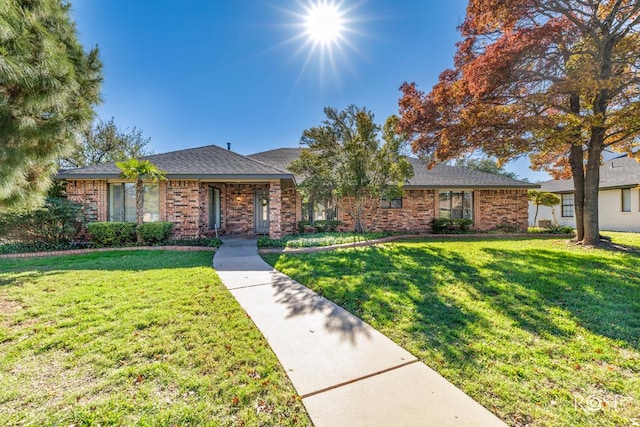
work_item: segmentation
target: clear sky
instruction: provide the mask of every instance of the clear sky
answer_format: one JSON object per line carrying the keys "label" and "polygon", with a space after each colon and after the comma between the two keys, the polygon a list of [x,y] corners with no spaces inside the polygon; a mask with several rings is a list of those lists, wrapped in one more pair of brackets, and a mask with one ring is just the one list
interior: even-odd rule
{"label": "clear sky", "polygon": [[[459,35],[456,29],[465,16],[466,0],[345,0],[341,1],[321,0],[74,0],[72,12],[83,44],[88,47],[99,45],[104,66],[103,104],[98,109],[98,117],[107,120],[113,116],[120,127],[139,127],[150,140],[150,148],[157,153],[212,144],[223,146],[230,142],[234,151],[247,154],[279,147],[297,147],[303,130],[321,123],[325,105],[341,109],[352,103],[373,110],[379,123],[398,110],[399,86],[405,81],[415,81],[424,90],[429,90],[443,70],[451,66]],[[537,174],[528,169],[528,159],[512,163],[506,168],[534,181],[548,179],[546,174]],[[317,34],[312,30],[325,27],[338,28],[338,35]],[[332,19],[337,12],[340,21],[336,24]]]}

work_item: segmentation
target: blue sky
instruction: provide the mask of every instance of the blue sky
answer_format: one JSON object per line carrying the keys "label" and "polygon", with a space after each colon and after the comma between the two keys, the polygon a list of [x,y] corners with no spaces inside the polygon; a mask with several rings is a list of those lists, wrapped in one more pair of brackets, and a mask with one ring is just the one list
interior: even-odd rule
{"label": "blue sky", "polygon": [[[306,10],[319,0],[194,0],[188,1],[74,0],[72,12],[83,44],[88,47],[99,45],[104,66],[103,104],[98,108],[98,117],[106,120],[113,116],[120,126],[141,128],[156,153],[212,144],[224,146],[231,141],[233,151],[247,154],[279,147],[297,147],[303,130],[319,124],[324,117],[322,108],[329,106],[341,109],[352,103],[372,110],[381,124],[388,115],[397,114],[398,88],[405,81],[416,81],[423,90],[429,90],[442,70],[451,66],[458,34],[456,28],[464,18],[466,0],[428,1],[358,0],[337,2],[343,15],[343,39],[331,48],[333,62],[329,61],[329,50],[313,47],[304,33]],[[527,158],[506,167],[533,181],[547,179],[546,174],[536,174],[529,169]]]}

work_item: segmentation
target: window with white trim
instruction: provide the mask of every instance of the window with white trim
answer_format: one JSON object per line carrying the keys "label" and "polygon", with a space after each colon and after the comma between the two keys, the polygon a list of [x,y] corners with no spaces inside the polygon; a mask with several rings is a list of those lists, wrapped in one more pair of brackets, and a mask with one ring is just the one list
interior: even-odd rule
{"label": "window with white trim", "polygon": [[574,193],[568,193],[566,194],[561,194],[561,216],[565,218],[574,217]]}

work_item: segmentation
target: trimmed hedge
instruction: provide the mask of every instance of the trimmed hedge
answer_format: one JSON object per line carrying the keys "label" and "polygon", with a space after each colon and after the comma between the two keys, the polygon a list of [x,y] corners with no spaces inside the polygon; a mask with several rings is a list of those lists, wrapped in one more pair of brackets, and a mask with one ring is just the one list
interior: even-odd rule
{"label": "trimmed hedge", "polygon": [[473,221],[469,219],[455,219],[441,218],[437,218],[432,220],[432,232],[435,234],[462,234],[470,232],[470,228],[473,223]]}
{"label": "trimmed hedge", "polygon": [[144,244],[151,245],[157,244],[168,240],[171,235],[171,232],[173,228],[173,223],[169,222],[152,222],[148,223],[145,223],[138,227],[137,229],[141,237]]}
{"label": "trimmed hedge", "polygon": [[87,225],[87,230],[92,243],[99,246],[124,246],[134,244],[136,241],[136,224],[131,222],[95,222]]}

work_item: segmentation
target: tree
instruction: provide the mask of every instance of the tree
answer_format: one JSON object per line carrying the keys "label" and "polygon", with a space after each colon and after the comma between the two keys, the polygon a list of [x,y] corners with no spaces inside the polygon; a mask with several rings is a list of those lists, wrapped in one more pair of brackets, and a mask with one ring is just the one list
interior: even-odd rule
{"label": "tree", "polygon": [[503,162],[528,153],[534,168],[550,171],[555,178],[574,177],[577,241],[587,245],[599,245],[598,202],[599,167],[603,150],[608,148],[640,158],[638,139],[640,135],[640,78],[637,71],[640,64],[640,44],[638,38],[640,19],[640,3],[631,0],[585,1],[563,0],[471,0],[461,29],[463,37],[455,57],[455,69],[445,71],[429,94],[424,94],[413,84],[403,84],[400,105],[401,118],[399,130],[407,133],[415,151],[431,157],[434,162],[457,157],[481,149]]}
{"label": "tree", "polygon": [[456,159],[455,166],[464,168],[508,177],[514,179],[519,179],[516,173],[506,171],[503,166],[498,165],[497,161],[489,157],[480,158],[468,156],[462,158]]}
{"label": "tree", "polygon": [[553,193],[541,191],[533,190],[528,190],[528,200],[532,202],[536,207],[534,218],[534,226],[537,222],[537,218],[539,210],[539,206],[543,206],[552,207],[560,203],[561,200],[559,196]]}
{"label": "tree", "polygon": [[[357,233],[365,231],[370,227],[364,222],[367,216],[374,217],[382,198],[393,198],[401,196],[404,182],[413,176],[413,169],[407,159],[399,153],[405,141],[404,136],[396,134],[397,117],[390,116],[382,128],[374,123],[374,116],[369,110],[351,105],[341,112],[329,107],[324,109],[326,118],[320,126],[305,130],[300,142],[308,147],[302,151],[301,157],[290,164],[290,170],[305,177],[299,187],[306,197],[318,200],[334,200],[353,219]],[[384,142],[380,143],[380,136]]]}
{"label": "tree", "polygon": [[147,149],[149,138],[144,138],[141,130],[137,128],[123,130],[116,125],[113,116],[108,122],[100,121],[93,127],[87,129],[82,132],[81,139],[73,152],[61,159],[60,164],[61,168],[76,168],[99,164],[126,160],[132,158],[138,158],[153,154],[151,150]]}
{"label": "tree", "polygon": [[142,242],[142,237],[139,228],[143,223],[144,209],[144,181],[157,182],[166,180],[165,172],[159,169],[158,167],[148,160],[130,159],[122,162],[116,162],[116,166],[121,170],[121,177],[135,182],[136,218],[136,223],[138,227],[136,232],[138,242]]}
{"label": "tree", "polygon": [[59,157],[67,154],[73,147],[78,133],[90,123],[93,117],[93,108],[100,100],[100,88],[102,80],[102,67],[96,47],[86,53],[78,40],[75,26],[69,15],[70,4],[59,0],[43,0],[33,1],[3,0],[0,5],[0,109],[0,209],[35,207],[42,204],[44,195],[50,183],[49,177],[56,171],[56,162]]}

